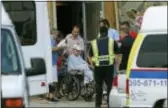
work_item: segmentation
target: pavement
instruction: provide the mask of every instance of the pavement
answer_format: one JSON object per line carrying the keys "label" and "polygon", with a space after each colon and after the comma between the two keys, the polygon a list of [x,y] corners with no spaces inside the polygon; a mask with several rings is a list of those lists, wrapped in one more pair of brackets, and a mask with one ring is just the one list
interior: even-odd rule
{"label": "pavement", "polygon": [[[84,101],[81,97],[77,98],[79,99],[75,101],[68,101],[64,98],[60,99],[59,102],[55,103],[48,103],[48,101],[43,99],[44,100],[39,100],[38,97],[31,97],[30,100],[30,107],[41,107],[39,108],[46,107],[74,107],[72,108],[77,107],[88,107],[86,108],[91,107],[95,107],[95,101],[94,100],[96,99],[94,99],[90,102],[88,102]],[[108,106],[104,105],[102,107],[104,108]]]}

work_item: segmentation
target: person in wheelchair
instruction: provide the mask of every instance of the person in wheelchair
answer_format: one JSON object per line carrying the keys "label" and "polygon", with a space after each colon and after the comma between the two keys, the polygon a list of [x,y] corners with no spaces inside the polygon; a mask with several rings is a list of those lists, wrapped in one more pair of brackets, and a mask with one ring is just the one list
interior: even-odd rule
{"label": "person in wheelchair", "polygon": [[84,83],[85,85],[89,83],[93,82],[93,73],[88,64],[81,56],[81,52],[82,48],[81,49],[80,45],[76,44],[73,46],[73,52],[72,54],[68,56],[68,71],[75,70],[79,70],[84,72]]}

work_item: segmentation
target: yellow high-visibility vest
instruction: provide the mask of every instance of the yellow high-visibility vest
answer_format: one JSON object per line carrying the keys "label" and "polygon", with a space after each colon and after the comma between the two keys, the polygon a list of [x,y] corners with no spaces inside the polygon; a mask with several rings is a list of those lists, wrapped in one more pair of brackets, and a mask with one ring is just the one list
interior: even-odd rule
{"label": "yellow high-visibility vest", "polygon": [[115,58],[114,51],[114,40],[110,38],[108,38],[108,50],[109,54],[107,55],[101,55],[100,57],[99,52],[99,50],[97,44],[97,40],[96,39],[92,41],[91,42],[92,49],[93,53],[93,57],[91,58],[92,60],[93,63],[94,61],[96,67],[97,66],[101,66],[100,62],[103,61],[109,61],[109,64],[107,65],[112,65],[114,62],[114,56]]}

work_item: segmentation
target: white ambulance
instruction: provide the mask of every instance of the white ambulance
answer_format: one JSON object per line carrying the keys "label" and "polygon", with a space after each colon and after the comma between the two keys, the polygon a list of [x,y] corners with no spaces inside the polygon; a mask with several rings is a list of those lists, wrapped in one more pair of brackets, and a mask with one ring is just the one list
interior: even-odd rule
{"label": "white ambulance", "polygon": [[[1,47],[1,79],[2,83],[1,94],[1,108],[10,107],[15,107],[19,108],[28,107],[28,96],[38,95],[47,93],[48,91],[47,77],[50,78],[52,65],[51,58],[50,35],[48,15],[47,8],[47,2],[23,1],[18,2],[10,1],[1,2],[4,6],[1,5]],[[21,40],[21,45],[20,43]]]}
{"label": "white ambulance", "polygon": [[156,104],[157,104],[157,108],[160,108],[161,103],[164,103],[164,100],[167,99],[167,91],[168,69],[168,59],[167,61],[168,51],[167,47],[168,43],[167,24],[167,6],[154,6],[147,9],[144,15],[142,26],[138,36],[134,44],[129,58],[126,75],[127,75],[126,86],[126,96],[127,94],[126,105],[128,107],[152,107]]}
{"label": "white ambulance", "polygon": [[168,66],[168,62],[167,58],[168,54],[167,44],[168,46],[167,25],[167,6],[156,6],[154,7],[149,7],[146,11],[143,18],[143,21],[141,29],[135,41],[130,54],[126,74],[121,72],[114,78],[113,83],[113,87],[110,93],[110,99],[109,97],[110,103],[110,107],[132,107],[130,108],[141,107],[143,108],[148,107],[161,108],[162,103],[167,103],[166,98],[167,100],[167,94]]}

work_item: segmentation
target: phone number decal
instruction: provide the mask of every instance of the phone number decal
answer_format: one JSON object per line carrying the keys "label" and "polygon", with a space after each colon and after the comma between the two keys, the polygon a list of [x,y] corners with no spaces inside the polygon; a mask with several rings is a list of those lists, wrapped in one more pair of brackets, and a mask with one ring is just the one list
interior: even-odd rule
{"label": "phone number decal", "polygon": [[163,86],[167,86],[167,82],[168,80],[158,80],[150,79],[146,80],[142,79],[130,79],[129,84],[129,86],[148,86],[146,87],[153,86],[161,86],[159,87]]}

